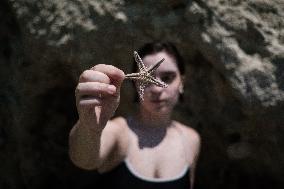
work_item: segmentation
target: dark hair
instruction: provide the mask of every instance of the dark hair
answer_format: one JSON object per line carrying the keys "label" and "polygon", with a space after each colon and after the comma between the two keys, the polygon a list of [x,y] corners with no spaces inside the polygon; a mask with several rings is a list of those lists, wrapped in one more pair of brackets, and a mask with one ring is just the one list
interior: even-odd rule
{"label": "dark hair", "polygon": [[[185,74],[185,67],[184,62],[182,57],[178,51],[176,47],[173,43],[169,42],[161,42],[157,41],[159,42],[153,42],[144,44],[143,46],[139,48],[138,51],[137,51],[142,60],[146,55],[149,55],[157,53],[164,51],[173,57],[176,61],[180,74],[183,75]],[[135,72],[137,71],[137,64],[133,58],[134,64],[134,66],[132,71]]]}
{"label": "dark hair", "polygon": [[[177,66],[179,71],[181,75],[184,75],[185,73],[185,66],[184,61],[182,57],[176,47],[173,43],[166,41],[167,42],[155,41],[153,42],[144,44],[142,47],[140,47],[137,51],[141,59],[143,59],[145,56],[157,53],[164,51],[174,58],[176,61]],[[137,72],[138,69],[137,64],[133,57],[133,65],[132,72]],[[137,102],[138,102],[138,96],[136,93],[134,101]],[[183,101],[183,94],[181,94],[179,100],[182,101]]]}

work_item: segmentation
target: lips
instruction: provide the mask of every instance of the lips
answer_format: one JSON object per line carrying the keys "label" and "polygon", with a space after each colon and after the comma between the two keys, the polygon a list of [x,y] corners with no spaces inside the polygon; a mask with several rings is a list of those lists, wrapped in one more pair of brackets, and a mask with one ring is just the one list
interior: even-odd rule
{"label": "lips", "polygon": [[152,103],[158,103],[156,104],[166,103],[166,100],[151,100]]}

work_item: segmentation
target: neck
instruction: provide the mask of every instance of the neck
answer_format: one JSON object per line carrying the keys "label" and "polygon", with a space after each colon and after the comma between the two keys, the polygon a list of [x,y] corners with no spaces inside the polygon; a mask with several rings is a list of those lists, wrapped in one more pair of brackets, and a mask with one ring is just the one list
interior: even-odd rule
{"label": "neck", "polygon": [[172,122],[171,115],[169,114],[153,114],[152,112],[148,112],[148,111],[142,108],[141,108],[137,115],[137,118],[136,118],[144,127],[151,129],[164,129],[169,127],[169,125],[170,127]]}

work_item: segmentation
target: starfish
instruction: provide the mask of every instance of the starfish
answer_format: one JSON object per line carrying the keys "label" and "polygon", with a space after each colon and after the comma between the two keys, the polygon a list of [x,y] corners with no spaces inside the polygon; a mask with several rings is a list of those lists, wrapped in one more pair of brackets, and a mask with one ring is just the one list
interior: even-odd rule
{"label": "starfish", "polygon": [[148,68],[145,66],[142,60],[139,55],[135,50],[134,52],[134,58],[138,66],[139,70],[139,72],[137,73],[126,74],[125,76],[127,79],[131,79],[137,81],[138,87],[138,93],[141,100],[143,101],[144,99],[143,97],[145,88],[149,85],[152,84],[165,88],[169,86],[165,83],[159,80],[155,77],[154,73],[156,70],[165,59],[164,58]]}

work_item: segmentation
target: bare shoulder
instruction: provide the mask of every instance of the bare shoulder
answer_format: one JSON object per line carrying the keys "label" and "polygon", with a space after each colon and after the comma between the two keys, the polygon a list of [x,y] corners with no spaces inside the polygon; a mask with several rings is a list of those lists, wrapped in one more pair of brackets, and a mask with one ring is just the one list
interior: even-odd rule
{"label": "bare shoulder", "polygon": [[118,126],[122,129],[126,129],[127,125],[127,122],[125,118],[120,116],[121,117],[116,117],[112,119],[107,123],[110,124]]}
{"label": "bare shoulder", "polygon": [[106,124],[106,129],[110,131],[110,132],[114,132],[120,135],[124,135],[127,134],[128,130],[128,127],[126,119],[123,117],[118,117],[114,118],[108,121],[107,126]]}
{"label": "bare shoulder", "polygon": [[187,140],[185,141],[190,145],[192,145],[198,148],[199,148],[201,141],[199,133],[194,129],[191,127],[187,125],[181,123],[177,121],[175,121],[176,125],[182,132],[185,136]]}

